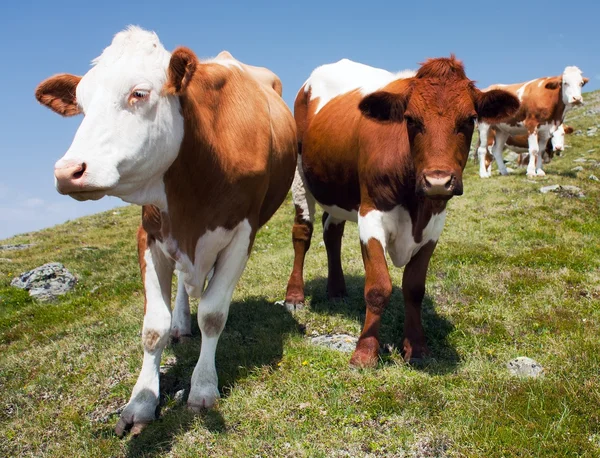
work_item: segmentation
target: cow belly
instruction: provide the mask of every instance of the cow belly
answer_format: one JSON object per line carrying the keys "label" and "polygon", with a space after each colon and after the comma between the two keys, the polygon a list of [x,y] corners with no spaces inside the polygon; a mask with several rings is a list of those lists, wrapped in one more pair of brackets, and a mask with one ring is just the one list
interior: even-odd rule
{"label": "cow belly", "polygon": [[413,223],[407,210],[400,206],[396,206],[392,211],[384,213],[382,218],[384,229],[386,236],[386,248],[391,260],[396,267],[401,267],[406,265],[422,246],[431,241],[436,242],[439,238],[443,229],[446,215],[445,211],[432,216],[425,228],[418,243],[413,235]]}
{"label": "cow belly", "polygon": [[326,212],[336,219],[340,220],[344,220],[348,221],[357,222],[358,218],[358,212],[355,210],[349,211],[345,209],[335,206],[331,206],[325,205],[318,203],[323,209]]}

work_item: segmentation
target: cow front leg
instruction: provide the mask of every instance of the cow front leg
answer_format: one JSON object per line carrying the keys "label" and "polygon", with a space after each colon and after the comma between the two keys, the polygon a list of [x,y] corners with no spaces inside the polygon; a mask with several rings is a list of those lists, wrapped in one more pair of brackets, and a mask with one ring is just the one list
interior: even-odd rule
{"label": "cow front leg", "polygon": [[182,338],[191,336],[191,318],[189,300],[189,296],[185,287],[184,279],[184,275],[179,272],[177,272],[178,283],[175,304],[173,311],[171,327],[171,336],[174,341],[178,341]]}
{"label": "cow front leg", "polygon": [[405,307],[405,312],[403,346],[404,359],[407,361],[420,358],[428,353],[422,322],[422,316],[421,312],[425,289],[426,275],[430,259],[436,246],[436,242],[430,241],[422,247],[412,258],[406,266],[404,271],[402,287]]}
{"label": "cow front leg", "polygon": [[145,299],[145,310],[142,333],[142,341],[144,352],[142,368],[128,403],[123,411],[115,429],[116,434],[122,436],[130,426],[132,435],[139,434],[146,425],[155,419],[155,414],[159,401],[159,371],[162,352],[168,342],[171,323],[170,301],[171,293],[171,284],[174,267],[172,261],[164,255],[155,241],[140,228],[138,235],[138,249],[140,265],[144,285]]}
{"label": "cow front leg", "polygon": [[508,175],[508,171],[504,162],[503,156],[502,154],[507,140],[509,136],[508,134],[498,129],[496,132],[495,140],[494,144],[492,148],[492,154],[496,161],[499,171],[500,175]]}
{"label": "cow front leg", "polygon": [[365,282],[364,297],[366,304],[366,313],[364,326],[349,364],[359,367],[375,367],[378,361],[379,347],[379,330],[381,322],[381,317],[389,301],[392,290],[392,285],[385,256],[385,245],[386,237],[379,211],[373,210],[363,216],[359,215],[359,231],[363,261],[365,269]]}
{"label": "cow front leg", "polygon": [[477,153],[479,160],[479,173],[481,178],[487,178],[491,176],[491,169],[489,172],[486,163],[486,156],[488,152],[488,137],[489,133],[490,125],[482,121],[478,122],[479,139],[479,143],[477,149]]}
{"label": "cow front leg", "polygon": [[[546,150],[545,146],[544,149],[539,152],[537,156],[535,172],[535,176],[544,176],[546,175],[543,170],[544,158],[544,154]],[[538,145],[547,145],[550,137],[545,131],[538,132]]]}
{"label": "cow front leg", "polygon": [[292,271],[287,286],[285,302],[287,309],[294,310],[303,304],[305,299],[304,292],[304,288],[303,271],[305,256],[310,247],[313,230],[314,217],[315,213],[315,199],[306,187],[301,175],[301,156],[299,160],[292,186],[292,192],[295,209],[295,216],[294,225],[292,231],[292,238],[294,253],[294,262]]}
{"label": "cow front leg", "polygon": [[219,253],[213,274],[200,300],[198,307],[198,322],[202,337],[200,356],[192,375],[190,394],[188,398],[188,408],[194,412],[198,412],[205,408],[212,408],[219,397],[218,380],[215,364],[215,357],[218,340],[224,328],[227,319],[232,296],[235,287],[244,270],[254,238],[254,232],[247,222],[236,229],[236,233],[226,248]]}
{"label": "cow front leg", "polygon": [[342,298],[347,296],[347,291],[341,261],[341,247],[345,224],[345,220],[334,218],[331,214],[324,212],[322,217],[323,231],[323,237],[326,249],[328,261],[328,270],[327,293],[329,299]]}
{"label": "cow front leg", "polygon": [[528,127],[528,141],[529,157],[529,161],[527,165],[527,176],[532,177],[538,176],[536,172],[539,153],[538,130],[537,125],[529,124]]}

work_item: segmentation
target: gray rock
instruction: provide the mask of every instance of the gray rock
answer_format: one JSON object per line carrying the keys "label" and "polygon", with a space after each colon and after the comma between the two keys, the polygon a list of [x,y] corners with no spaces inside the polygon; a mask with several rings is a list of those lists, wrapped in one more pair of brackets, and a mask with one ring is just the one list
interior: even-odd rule
{"label": "gray rock", "polygon": [[588,137],[595,136],[598,129],[596,126],[592,126],[587,129],[587,135]]}
{"label": "gray rock", "polygon": [[579,136],[583,135],[583,134],[582,130],[578,129],[579,130],[576,130],[573,134],[577,136]]}
{"label": "gray rock", "polygon": [[27,272],[26,272],[15,278],[11,282],[11,286],[23,289],[29,291],[30,296],[42,301],[49,301],[54,299],[58,296],[66,293],[74,288],[77,280],[61,263],[49,263]]}
{"label": "gray rock", "polygon": [[594,109],[589,109],[585,111],[584,116],[594,116],[598,114],[600,114],[600,109],[596,108],[592,108]]}
{"label": "gray rock", "polygon": [[36,245],[34,244],[9,244],[7,245],[0,245],[0,251],[12,251],[23,250]]}
{"label": "gray rock", "polygon": [[571,171],[578,172],[582,171],[585,169],[581,166],[578,166],[573,168],[572,167]]}
{"label": "gray rock", "polygon": [[506,169],[509,174],[511,174],[515,172],[515,169],[511,168],[512,167],[507,167]]}
{"label": "gray rock", "polygon": [[593,153],[595,151],[594,147],[593,149],[587,150],[586,153]]}
{"label": "gray rock", "polygon": [[587,159],[585,158],[580,158],[576,159],[572,162],[578,163],[582,163],[587,162]]}
{"label": "gray rock", "polygon": [[551,185],[540,188],[540,192],[545,194],[546,193],[555,191],[559,189],[560,189],[560,185],[556,184],[557,185]]}
{"label": "gray rock", "polygon": [[350,353],[354,351],[358,338],[347,334],[329,334],[325,335],[321,335],[313,337],[310,339],[313,344],[326,347],[332,349],[345,353]]}
{"label": "gray rock", "polygon": [[515,152],[511,151],[509,151],[505,156],[506,163],[507,162],[516,162],[519,156],[519,154]]}
{"label": "gray rock", "polygon": [[600,179],[594,175],[593,174],[589,176],[589,179],[595,181],[600,181]]}
{"label": "gray rock", "polygon": [[540,192],[543,193],[553,192],[558,193],[562,197],[586,197],[582,191],[579,187],[570,185],[551,185],[540,188]]}
{"label": "gray rock", "polygon": [[511,375],[522,377],[526,377],[537,378],[543,376],[544,372],[544,368],[538,363],[534,360],[530,358],[526,357],[517,357],[506,364],[507,367]]}

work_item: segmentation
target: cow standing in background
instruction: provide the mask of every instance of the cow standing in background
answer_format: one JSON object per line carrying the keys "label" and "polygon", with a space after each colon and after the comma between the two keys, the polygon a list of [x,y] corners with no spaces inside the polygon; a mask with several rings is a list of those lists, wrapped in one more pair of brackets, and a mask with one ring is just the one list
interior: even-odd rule
{"label": "cow standing in background", "polygon": [[485,156],[487,149],[489,128],[494,126],[496,133],[495,143],[492,152],[501,174],[505,176],[508,172],[501,156],[508,136],[527,135],[528,142],[529,162],[527,169],[527,176],[544,176],[546,172],[542,170],[543,160],[539,145],[544,146],[553,133],[564,120],[566,112],[574,106],[583,103],[581,92],[582,88],[589,80],[583,77],[580,69],[574,66],[567,66],[561,76],[538,78],[528,82],[509,85],[492,85],[486,90],[500,89],[508,91],[517,96],[521,104],[519,111],[512,117],[500,123],[479,122],[478,128],[481,141],[478,151],[480,166],[480,177],[485,178],[490,177],[491,173],[487,168],[485,162]]}
{"label": "cow standing in background", "polygon": [[[244,269],[258,229],[273,215],[285,198],[293,179],[297,147],[293,117],[281,97],[281,82],[270,70],[244,65],[225,52],[213,60],[202,62],[188,48],[178,48],[172,54],[166,51],[155,34],[133,26],[117,35],[85,76],[57,75],[41,83],[36,92],[37,100],[62,115],[85,114],[68,153],[55,164],[56,185],[59,192],[80,200],[99,199],[106,195],[117,196],[127,202],[143,205],[142,227],[138,231],[139,261],[144,284],[145,302],[142,342],[144,351],[142,369],[129,401],[115,429],[120,436],[129,426],[136,435],[154,418],[159,399],[159,371],[161,356],[171,333],[176,337],[190,332],[188,295],[200,298],[197,317],[202,337],[200,356],[192,376],[188,407],[195,411],[212,406],[219,396],[215,359],[217,343],[226,322],[233,291]],[[172,319],[170,306],[172,276],[175,268],[179,271],[178,297]]]}
{"label": "cow standing in background", "polygon": [[293,307],[304,301],[303,264],[311,240],[316,202],[323,208],[323,233],[328,259],[327,293],[330,298],[345,296],[346,289],[341,262],[341,243],[346,220],[357,222],[366,275],[364,294],[367,310],[364,326],[350,363],[357,366],[374,366],[378,360],[380,320],[393,291],[385,254],[386,250],[395,266],[405,266],[402,288],[405,304],[403,352],[406,360],[418,357],[427,352],[421,320],[421,307],[428,264],[444,225],[447,200],[463,192],[462,173],[467,161],[475,120],[479,118],[493,124],[515,113],[519,105],[517,97],[503,90],[480,92],[466,76],[463,65],[453,57],[430,59],[415,73],[395,74],[347,60],[317,68],[300,90],[294,103],[299,145],[298,166],[292,189],[296,215],[292,234],[295,258],[286,293],[286,303]]}
{"label": "cow standing in background", "polygon": [[[543,163],[546,164],[551,162],[555,154],[559,157],[565,146],[565,135],[573,133],[573,127],[560,124],[546,144],[542,154]],[[504,147],[514,152],[518,153],[518,157],[517,162],[519,166],[526,166],[529,162],[528,143],[528,139],[526,135],[519,135],[515,136],[509,136]],[[494,128],[490,128],[488,132],[488,150],[485,156],[485,166],[487,171],[491,174],[491,165],[494,159],[491,152],[495,142],[496,132]],[[476,153],[480,146],[480,139],[478,138],[475,148]],[[477,162],[477,153],[474,158]]]}

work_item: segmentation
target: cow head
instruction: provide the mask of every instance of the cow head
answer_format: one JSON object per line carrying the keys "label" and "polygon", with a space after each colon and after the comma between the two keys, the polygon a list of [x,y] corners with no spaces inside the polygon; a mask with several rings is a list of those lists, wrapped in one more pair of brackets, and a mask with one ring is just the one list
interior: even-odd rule
{"label": "cow head", "polygon": [[183,120],[178,97],[164,92],[171,55],[161,44],[156,34],[132,26],[115,36],[112,42],[93,63],[92,68],[82,77],[64,74],[51,77],[40,84],[35,94],[38,101],[64,117],[82,113],[84,117],[67,152],[55,165],[56,190],[79,200],[98,199],[106,195],[117,196],[126,201],[139,204],[152,203],[157,200],[156,192],[162,193],[162,176],[177,156],[183,136]]}
{"label": "cow head", "polygon": [[562,100],[564,104],[568,106],[579,105],[583,103],[582,92],[582,88],[589,80],[588,78],[582,77],[582,72],[577,66],[567,66],[564,70],[562,76],[551,78],[545,83],[545,87],[552,90],[562,88]]}
{"label": "cow head", "polygon": [[482,92],[475,87],[473,82],[466,77],[463,64],[452,56],[448,58],[430,59],[423,64],[414,77],[395,81],[384,88],[363,98],[358,106],[364,115],[379,122],[394,122],[405,123],[410,145],[416,179],[416,193],[432,199],[447,199],[463,193],[462,174],[468,158],[475,120],[480,118],[492,123],[510,116],[519,109],[519,100],[504,90]]}

